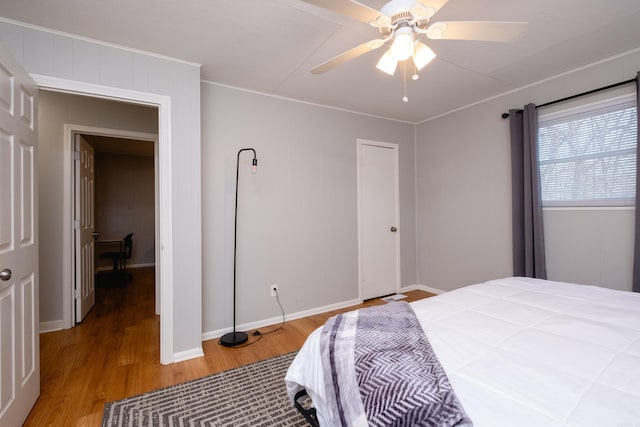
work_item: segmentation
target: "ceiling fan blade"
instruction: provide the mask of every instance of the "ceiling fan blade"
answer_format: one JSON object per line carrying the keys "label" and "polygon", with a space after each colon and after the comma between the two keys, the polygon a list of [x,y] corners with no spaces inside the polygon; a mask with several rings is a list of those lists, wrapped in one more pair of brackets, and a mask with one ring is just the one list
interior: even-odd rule
{"label": "ceiling fan blade", "polygon": [[339,65],[380,47],[384,44],[386,40],[379,39],[375,39],[355,47],[317,66],[311,70],[311,73],[316,74],[321,74],[326,72]]}
{"label": "ceiling fan blade", "polygon": [[427,37],[431,39],[466,40],[505,42],[515,41],[523,36],[526,31],[528,23],[524,22],[503,22],[481,21],[448,21],[446,22],[436,22],[429,26],[426,31]]}
{"label": "ceiling fan blade", "polygon": [[369,22],[374,21],[382,14],[379,11],[354,0],[301,0],[307,3],[313,4],[338,13],[355,19],[368,24]]}

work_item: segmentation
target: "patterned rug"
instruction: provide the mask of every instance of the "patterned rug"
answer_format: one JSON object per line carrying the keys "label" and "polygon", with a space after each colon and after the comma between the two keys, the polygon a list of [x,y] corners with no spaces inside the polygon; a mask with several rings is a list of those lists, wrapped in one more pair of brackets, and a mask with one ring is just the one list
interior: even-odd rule
{"label": "patterned rug", "polygon": [[188,382],[153,391],[148,393],[105,404],[102,427],[125,426],[279,426],[307,426],[305,419],[291,404],[287,395],[284,380],[286,372],[296,353],[293,352]]}

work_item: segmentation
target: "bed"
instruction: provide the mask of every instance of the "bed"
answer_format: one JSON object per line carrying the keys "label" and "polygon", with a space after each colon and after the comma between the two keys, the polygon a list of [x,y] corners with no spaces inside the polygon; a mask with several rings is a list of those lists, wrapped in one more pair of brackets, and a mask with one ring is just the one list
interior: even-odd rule
{"label": "bed", "polygon": [[[457,398],[475,427],[605,426],[620,427],[640,427],[640,294],[598,287],[525,278],[513,277],[472,285],[439,295],[410,303],[418,321],[448,378]],[[285,379],[292,402],[298,392],[305,390],[312,400],[321,427],[344,424],[351,425],[367,425],[363,420],[342,422],[336,419],[331,394],[325,384],[326,364],[323,368],[320,342],[322,327],[310,335],[289,368]]]}

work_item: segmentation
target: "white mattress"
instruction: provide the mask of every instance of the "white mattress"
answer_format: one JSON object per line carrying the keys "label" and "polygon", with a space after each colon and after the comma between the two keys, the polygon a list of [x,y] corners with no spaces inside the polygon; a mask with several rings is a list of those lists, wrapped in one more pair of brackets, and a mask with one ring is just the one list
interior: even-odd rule
{"label": "white mattress", "polygon": [[[589,286],[521,278],[508,278],[469,286],[434,297],[411,303],[459,399],[476,427],[606,426],[619,427],[640,427],[640,294]],[[288,370],[286,379],[290,392],[304,386],[309,392],[319,413],[322,427],[322,403],[324,392],[318,347],[318,332],[313,332]]]}

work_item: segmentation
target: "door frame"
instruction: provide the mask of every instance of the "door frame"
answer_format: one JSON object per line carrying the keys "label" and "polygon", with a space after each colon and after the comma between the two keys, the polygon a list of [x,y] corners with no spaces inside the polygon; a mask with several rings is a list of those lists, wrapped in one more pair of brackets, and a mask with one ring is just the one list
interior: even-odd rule
{"label": "door frame", "polygon": [[[64,124],[64,147],[65,159],[63,163],[63,184],[66,188],[63,192],[63,224],[73,224],[73,207],[77,196],[73,182],[75,165],[74,158],[74,141],[76,135],[85,135],[102,136],[135,140],[154,141],[154,193],[155,241],[159,242],[159,227],[158,218],[159,202],[157,158],[158,152],[157,146],[158,142],[158,134],[71,124]],[[75,299],[74,290],[77,284],[72,270],[71,277],[66,277],[67,270],[63,268],[63,328],[70,328],[75,326]],[[71,228],[71,238],[70,251],[63,253],[63,265],[69,265],[73,268],[76,255],[73,234],[75,230]],[[156,300],[155,305],[156,314],[160,314],[160,296],[159,281],[155,280]],[[155,276],[159,278],[160,259],[156,244],[155,247]]]}
{"label": "door frame", "polygon": [[[400,217],[399,186],[399,144],[362,139],[357,139],[356,143],[357,149],[357,210],[358,232],[358,281],[359,299],[363,299],[363,258],[362,252],[363,240],[363,209],[361,204],[362,192],[362,183],[361,174],[362,170],[361,161],[361,147],[366,145],[388,149],[392,149],[394,154],[394,175],[395,183],[394,187],[395,191],[395,224],[399,231],[401,231]],[[396,282],[395,291],[398,292],[401,287],[401,265],[400,242],[400,232],[397,232],[395,241],[396,249]]]}
{"label": "door frame", "polygon": [[[98,98],[157,107],[158,111],[157,159],[158,195],[156,202],[158,207],[158,239],[156,243],[156,259],[160,262],[156,266],[160,273],[156,275],[156,282],[159,287],[160,309],[160,364],[169,364],[174,362],[173,345],[173,253],[172,208],[173,197],[171,160],[172,144],[170,128],[171,118],[171,96],[142,92],[36,74],[31,74],[40,89]],[[63,226],[63,252],[68,259],[63,264],[63,277],[70,279],[73,269],[73,258],[69,256],[72,246],[71,238],[72,222],[65,219]],[[63,195],[67,207],[70,202],[70,184],[64,182]],[[72,153],[64,152],[64,162],[71,162]],[[63,179],[71,179],[67,173]],[[71,167],[65,164],[65,168]],[[65,298],[68,304],[69,298]]]}

